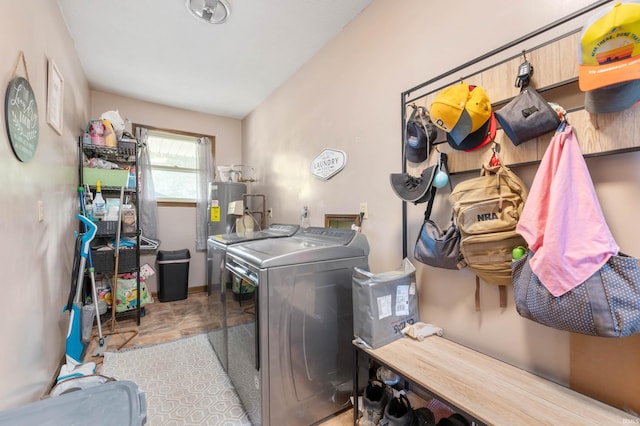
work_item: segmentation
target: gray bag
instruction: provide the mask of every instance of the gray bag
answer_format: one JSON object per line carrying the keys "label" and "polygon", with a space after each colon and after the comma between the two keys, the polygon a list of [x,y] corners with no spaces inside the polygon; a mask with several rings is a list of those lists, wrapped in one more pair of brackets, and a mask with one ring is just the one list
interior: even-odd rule
{"label": "gray bag", "polygon": [[447,229],[443,232],[435,222],[427,218],[421,228],[414,250],[414,256],[416,260],[427,265],[440,268],[458,270],[458,264],[461,259],[460,252],[460,243],[461,237],[459,229],[452,221]]}
{"label": "gray bag", "polygon": [[553,328],[583,334],[606,337],[623,337],[640,332],[640,265],[638,259],[624,255],[611,256],[605,265],[589,278],[568,292],[558,297],[553,296],[531,270],[529,262],[534,253],[530,249],[527,255],[512,263],[514,295],[517,311],[521,316]]}
{"label": "gray bag", "polygon": [[[430,218],[437,189],[434,185],[431,189],[429,200],[424,215],[424,220],[417,238],[414,250],[414,258],[418,261],[430,266],[456,270],[458,269],[458,264],[461,259],[460,250],[461,235],[459,229],[454,221],[454,215],[452,214],[449,227],[443,232],[437,224]],[[451,182],[448,176],[447,155],[441,152],[436,167],[447,174],[447,182],[451,190],[453,190]]]}
{"label": "gray bag", "polygon": [[505,106],[495,112],[496,119],[500,124],[505,133],[515,146],[554,130],[560,125],[560,119],[557,113],[536,90],[530,87],[526,87],[513,99]]}
{"label": "gray bag", "polygon": [[355,267],[353,275],[353,313],[354,335],[357,340],[374,349],[392,342],[402,337],[401,330],[406,326],[419,321],[418,297],[416,290],[416,281],[415,268],[411,262],[405,258],[401,266],[393,271],[377,274]]}

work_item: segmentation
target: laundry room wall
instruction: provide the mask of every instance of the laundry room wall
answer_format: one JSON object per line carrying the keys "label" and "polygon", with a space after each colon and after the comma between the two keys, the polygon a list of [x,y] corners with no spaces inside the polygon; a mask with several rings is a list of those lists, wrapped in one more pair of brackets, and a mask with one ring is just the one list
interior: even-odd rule
{"label": "laundry room wall", "polygon": [[[299,223],[302,206],[309,206],[311,225],[322,227],[326,213],[357,214],[360,202],[368,202],[368,217],[361,228],[371,245],[370,266],[375,273],[398,268],[402,259],[402,204],[390,188],[389,175],[402,169],[402,149],[401,93],[417,85],[593,3],[585,0],[513,2],[507,0],[427,2],[419,0],[407,0],[400,3],[376,0],[243,121],[243,163],[255,165],[259,180],[256,190],[265,193],[275,222]],[[511,300],[506,310],[499,307],[497,287],[481,285],[481,311],[474,310],[475,278],[470,272],[441,270],[414,262],[417,268],[422,320],[443,326],[445,337],[565,385],[574,385],[582,391],[623,408],[638,407],[636,386],[639,367],[630,360],[640,347],[638,336],[617,340],[614,346],[606,339],[588,340],[592,348],[570,334],[542,326],[519,317]],[[589,159],[588,164],[608,222],[621,247],[630,254],[640,255],[640,231],[634,213],[639,207],[640,175],[636,168],[640,155],[636,152]],[[328,180],[320,180],[310,173],[311,160],[327,147],[347,153],[347,164],[340,173]],[[423,217],[424,206],[408,205],[408,238],[410,255]],[[438,195],[434,216],[441,224],[446,222],[451,209],[444,195]],[[608,386],[596,383],[586,366],[607,362],[600,377]],[[513,169],[529,186],[536,170],[536,165]],[[453,185],[476,174],[463,174],[452,177]]]}
{"label": "laundry room wall", "polygon": [[[78,228],[78,222],[74,217],[77,211],[78,153],[76,136],[89,118],[89,87],[56,1],[35,0],[29,2],[3,1],[0,16],[0,84],[3,94],[14,73],[29,80],[37,101],[39,138],[36,151],[31,161],[25,163],[18,160],[12,150],[5,127],[4,108],[0,125],[0,260],[2,277],[0,281],[3,305],[0,311],[0,334],[2,341],[0,352],[0,410],[37,400],[47,389],[61,362],[69,320],[69,312],[63,312],[71,287],[75,240],[74,233]],[[62,134],[58,134],[46,121],[47,69],[48,60],[54,60],[64,80]],[[38,202],[43,206],[42,221],[38,220]],[[18,60],[21,50],[24,54],[26,67]]]}
{"label": "laundry room wall", "polygon": [[[215,137],[215,165],[241,164],[241,146],[242,130],[241,121],[237,119],[196,112],[170,107],[99,91],[91,91],[91,117],[99,117],[104,111],[117,110],[127,122],[127,130],[131,132],[131,123],[166,129],[210,135]],[[191,206],[160,206],[158,213],[160,250],[176,250],[188,248],[191,256],[189,268],[189,287],[202,287],[206,285],[206,251],[196,251],[196,228],[196,208]],[[147,263],[157,271],[156,253],[141,255],[141,264]],[[149,290],[154,293],[158,291],[157,274],[148,280]]]}

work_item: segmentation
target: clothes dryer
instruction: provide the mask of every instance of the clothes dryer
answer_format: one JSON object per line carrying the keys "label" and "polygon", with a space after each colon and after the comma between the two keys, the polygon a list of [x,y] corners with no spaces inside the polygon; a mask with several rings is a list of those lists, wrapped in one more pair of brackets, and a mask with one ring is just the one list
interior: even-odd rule
{"label": "clothes dryer", "polygon": [[369,245],[365,236],[351,229],[301,228],[293,237],[249,242],[228,247],[226,267],[234,276],[253,288],[252,294],[255,307],[255,321],[228,328],[228,346],[229,354],[228,373],[253,425],[306,425],[313,424],[349,406],[352,386],[353,366],[351,343],[353,336],[352,277],[354,267],[368,270]]}
{"label": "clothes dryer", "polygon": [[291,236],[299,229],[299,225],[283,224],[272,224],[266,229],[259,231],[249,231],[241,233],[229,233],[209,236],[207,243],[207,282],[209,298],[208,306],[210,314],[220,318],[221,322],[208,332],[208,336],[214,350],[224,370],[227,371],[228,360],[227,355],[227,324],[232,323],[238,323],[237,316],[232,314],[235,312],[253,309],[250,300],[242,301],[243,298],[250,299],[250,295],[240,293],[236,295],[232,292],[232,283],[230,274],[225,269],[225,257],[227,249],[231,245],[270,238],[278,238]]}

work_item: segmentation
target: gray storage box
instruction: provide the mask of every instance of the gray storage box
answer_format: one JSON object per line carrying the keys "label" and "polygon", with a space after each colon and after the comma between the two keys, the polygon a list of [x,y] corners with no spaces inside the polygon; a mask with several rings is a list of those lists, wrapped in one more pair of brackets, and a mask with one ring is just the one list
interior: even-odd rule
{"label": "gray storage box", "polygon": [[89,425],[112,426],[134,426],[147,424],[147,409],[145,395],[133,381],[113,381],[92,387],[41,400],[19,407],[0,412],[0,426],[28,426]]}
{"label": "gray storage box", "polygon": [[405,326],[420,321],[416,285],[415,267],[408,259],[404,259],[402,265],[394,271],[376,274],[354,267],[353,284],[354,336],[373,349],[378,348],[402,337],[401,331]]}

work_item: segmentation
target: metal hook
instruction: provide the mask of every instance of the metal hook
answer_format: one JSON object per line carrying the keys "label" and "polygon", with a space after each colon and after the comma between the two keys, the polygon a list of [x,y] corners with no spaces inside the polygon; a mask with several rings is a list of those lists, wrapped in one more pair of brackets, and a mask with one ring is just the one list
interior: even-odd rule
{"label": "metal hook", "polygon": [[492,150],[493,152],[489,162],[489,166],[494,167],[502,165],[499,155],[501,148],[500,144],[494,140],[492,140]]}
{"label": "metal hook", "polygon": [[[409,115],[409,116],[406,121],[410,121],[414,119],[417,113],[418,107],[414,104],[416,103],[412,103],[407,105],[407,107],[409,107],[413,108],[413,109]],[[405,116],[406,118],[406,114],[405,112]]]}

